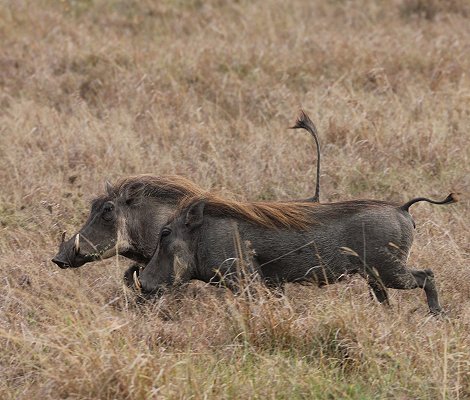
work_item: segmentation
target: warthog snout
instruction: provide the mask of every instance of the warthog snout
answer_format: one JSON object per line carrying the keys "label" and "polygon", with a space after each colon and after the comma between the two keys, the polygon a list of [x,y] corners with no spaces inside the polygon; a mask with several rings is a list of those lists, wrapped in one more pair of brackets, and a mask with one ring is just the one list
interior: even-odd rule
{"label": "warthog snout", "polygon": [[144,279],[138,278],[136,273],[134,276],[134,286],[137,290],[142,292],[144,294],[152,294],[156,291],[156,287]]}
{"label": "warthog snout", "polygon": [[75,268],[80,266],[84,264],[86,258],[84,254],[80,254],[80,234],[73,235],[67,242],[65,239],[66,232],[63,232],[61,236],[61,242],[59,246],[59,252],[55,255],[51,261],[59,267],[63,269],[70,268]]}
{"label": "warthog snout", "polygon": [[138,291],[142,295],[145,297],[158,296],[162,295],[164,290],[164,286],[156,284],[150,279],[146,279],[142,274],[138,275],[138,273],[134,272],[133,279],[133,285],[134,289]]}
{"label": "warthog snout", "polygon": [[51,261],[56,264],[56,265],[62,269],[65,269],[70,267],[65,259],[61,258],[60,254],[59,254],[55,256]]}
{"label": "warthog snout", "polygon": [[148,283],[150,282],[144,278],[141,273],[143,268],[137,264],[133,265],[125,272],[124,279],[127,286],[143,294],[153,294],[157,289]]}

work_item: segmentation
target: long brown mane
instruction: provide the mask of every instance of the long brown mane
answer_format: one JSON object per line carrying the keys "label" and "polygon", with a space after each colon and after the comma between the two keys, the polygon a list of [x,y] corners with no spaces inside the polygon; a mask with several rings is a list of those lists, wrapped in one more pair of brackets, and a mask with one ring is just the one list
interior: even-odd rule
{"label": "long brown mane", "polygon": [[116,182],[113,186],[108,189],[108,196],[114,198],[122,196],[127,198],[138,197],[152,197],[157,198],[163,202],[168,203],[174,203],[178,204],[184,198],[191,196],[204,196],[207,192],[189,180],[181,176],[175,175],[154,176],[145,174],[146,175],[138,175],[124,178]]}
{"label": "long brown mane", "polygon": [[241,202],[225,199],[211,194],[203,198],[199,197],[189,197],[181,201],[172,219],[174,219],[190,206],[196,202],[203,200],[205,204],[204,212],[212,216],[225,217],[231,217],[269,228],[287,228],[305,230],[314,223],[328,223],[337,218],[343,218],[349,215],[368,209],[388,207],[396,208],[400,207],[398,203],[376,200],[354,200],[332,203],[302,202]]}
{"label": "long brown mane", "polygon": [[198,196],[194,197],[189,197],[181,201],[175,214],[175,217],[192,204],[197,201],[204,200],[205,204],[205,212],[213,216],[230,217],[242,219],[251,223],[271,228],[284,228],[305,229],[312,221],[312,211],[320,206],[319,203],[311,202],[243,202],[226,199],[213,194],[208,194],[203,197]]}
{"label": "long brown mane", "polygon": [[252,223],[271,228],[282,228],[305,229],[315,220],[328,215],[332,216],[337,214],[355,212],[365,206],[369,207],[382,206],[386,204],[393,205],[392,203],[370,200],[349,201],[329,204],[322,204],[314,202],[246,202],[227,199],[202,189],[186,178],[175,175],[158,176],[148,175],[138,175],[121,179],[108,189],[108,198],[122,197],[127,198],[152,197],[162,202],[177,205],[175,216],[195,201],[204,199],[206,203],[205,210],[212,215],[239,218]]}
{"label": "long brown mane", "polygon": [[319,204],[312,203],[268,202],[244,202],[227,199],[205,190],[199,187],[189,180],[183,177],[175,175],[156,176],[150,175],[138,175],[121,179],[108,188],[107,198],[114,199],[120,197],[127,199],[132,198],[153,197],[164,203],[177,205],[180,210],[196,199],[204,198],[207,203],[207,209],[218,215],[236,217],[257,224],[268,227],[305,228],[310,221],[309,210]]}

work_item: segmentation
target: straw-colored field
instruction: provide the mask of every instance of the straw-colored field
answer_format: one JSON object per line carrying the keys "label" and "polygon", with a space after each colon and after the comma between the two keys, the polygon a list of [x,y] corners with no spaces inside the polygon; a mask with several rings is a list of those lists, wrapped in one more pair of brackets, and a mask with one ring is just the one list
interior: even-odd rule
{"label": "straw-colored field", "polygon": [[74,270],[61,270],[50,262],[63,230],[73,233],[85,222],[91,198],[102,193],[104,181],[139,173],[182,174],[204,188],[236,199],[265,200],[304,198],[313,194],[315,150],[307,133],[287,130],[302,106],[317,124],[322,144],[322,201],[363,198],[405,201],[418,195],[442,199],[452,191],[468,193],[470,184],[470,4],[465,0],[256,1],[184,0],[17,0],[0,1],[0,399],[145,399],[149,398],[238,399],[470,399],[470,204],[465,195],[460,203],[448,206],[416,205],[411,210],[418,226],[409,265],[434,270],[446,318],[429,317],[423,291],[390,291],[392,307],[388,309],[371,300],[365,282],[357,278],[324,288],[289,285],[284,299],[262,294],[252,301],[236,298],[228,291],[195,283],[181,293],[170,294],[148,304],[136,304],[134,295],[122,286],[122,275],[130,261],[117,257]]}

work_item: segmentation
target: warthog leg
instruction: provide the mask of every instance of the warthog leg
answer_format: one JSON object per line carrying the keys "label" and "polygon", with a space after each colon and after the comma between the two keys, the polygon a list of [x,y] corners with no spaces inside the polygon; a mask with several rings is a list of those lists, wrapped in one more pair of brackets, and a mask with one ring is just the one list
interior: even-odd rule
{"label": "warthog leg", "polygon": [[389,301],[388,296],[386,289],[384,285],[380,280],[375,277],[371,277],[370,274],[367,278],[369,286],[372,290],[372,291],[375,296],[375,297],[379,303],[384,303],[388,305],[389,305]]}
{"label": "warthog leg", "polygon": [[427,297],[427,302],[431,313],[436,315],[441,313],[442,311],[438,298],[438,294],[435,286],[434,275],[431,270],[413,270],[408,268],[403,265],[392,264],[387,268],[383,269],[381,273],[381,277],[384,284],[387,288],[406,290],[418,288],[424,289]]}
{"label": "warthog leg", "polygon": [[375,271],[368,268],[362,267],[357,271],[367,282],[371,291],[372,297],[376,299],[380,303],[384,303],[387,305],[389,305],[388,293],[384,284],[379,277]]}
{"label": "warthog leg", "polygon": [[347,257],[350,262],[350,267],[349,274],[357,273],[363,277],[367,282],[371,290],[373,295],[379,303],[384,303],[388,306],[390,304],[386,287],[387,287],[382,280],[382,275],[379,274],[377,269],[368,265],[368,264],[364,262],[358,254],[352,250],[348,248],[343,248],[344,253]]}
{"label": "warthog leg", "polygon": [[441,314],[442,310],[439,302],[437,290],[435,284],[434,275],[432,271],[428,269],[423,270],[410,270],[414,277],[417,283],[418,287],[423,288],[426,294],[429,308],[432,314]]}

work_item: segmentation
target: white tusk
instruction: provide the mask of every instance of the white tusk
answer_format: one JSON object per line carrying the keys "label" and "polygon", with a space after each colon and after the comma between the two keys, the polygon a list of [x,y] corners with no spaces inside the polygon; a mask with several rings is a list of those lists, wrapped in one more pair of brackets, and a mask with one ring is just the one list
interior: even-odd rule
{"label": "white tusk", "polygon": [[137,275],[137,271],[134,271],[133,275],[133,279],[135,287],[139,290],[137,291],[141,291],[141,284],[139,280]]}
{"label": "white tusk", "polygon": [[74,247],[75,254],[78,254],[80,250],[80,242],[79,244],[80,239],[80,235],[78,233],[75,238]]}
{"label": "white tusk", "polygon": [[65,240],[65,238],[67,231],[63,231],[63,233],[61,235],[61,244],[63,244]]}

